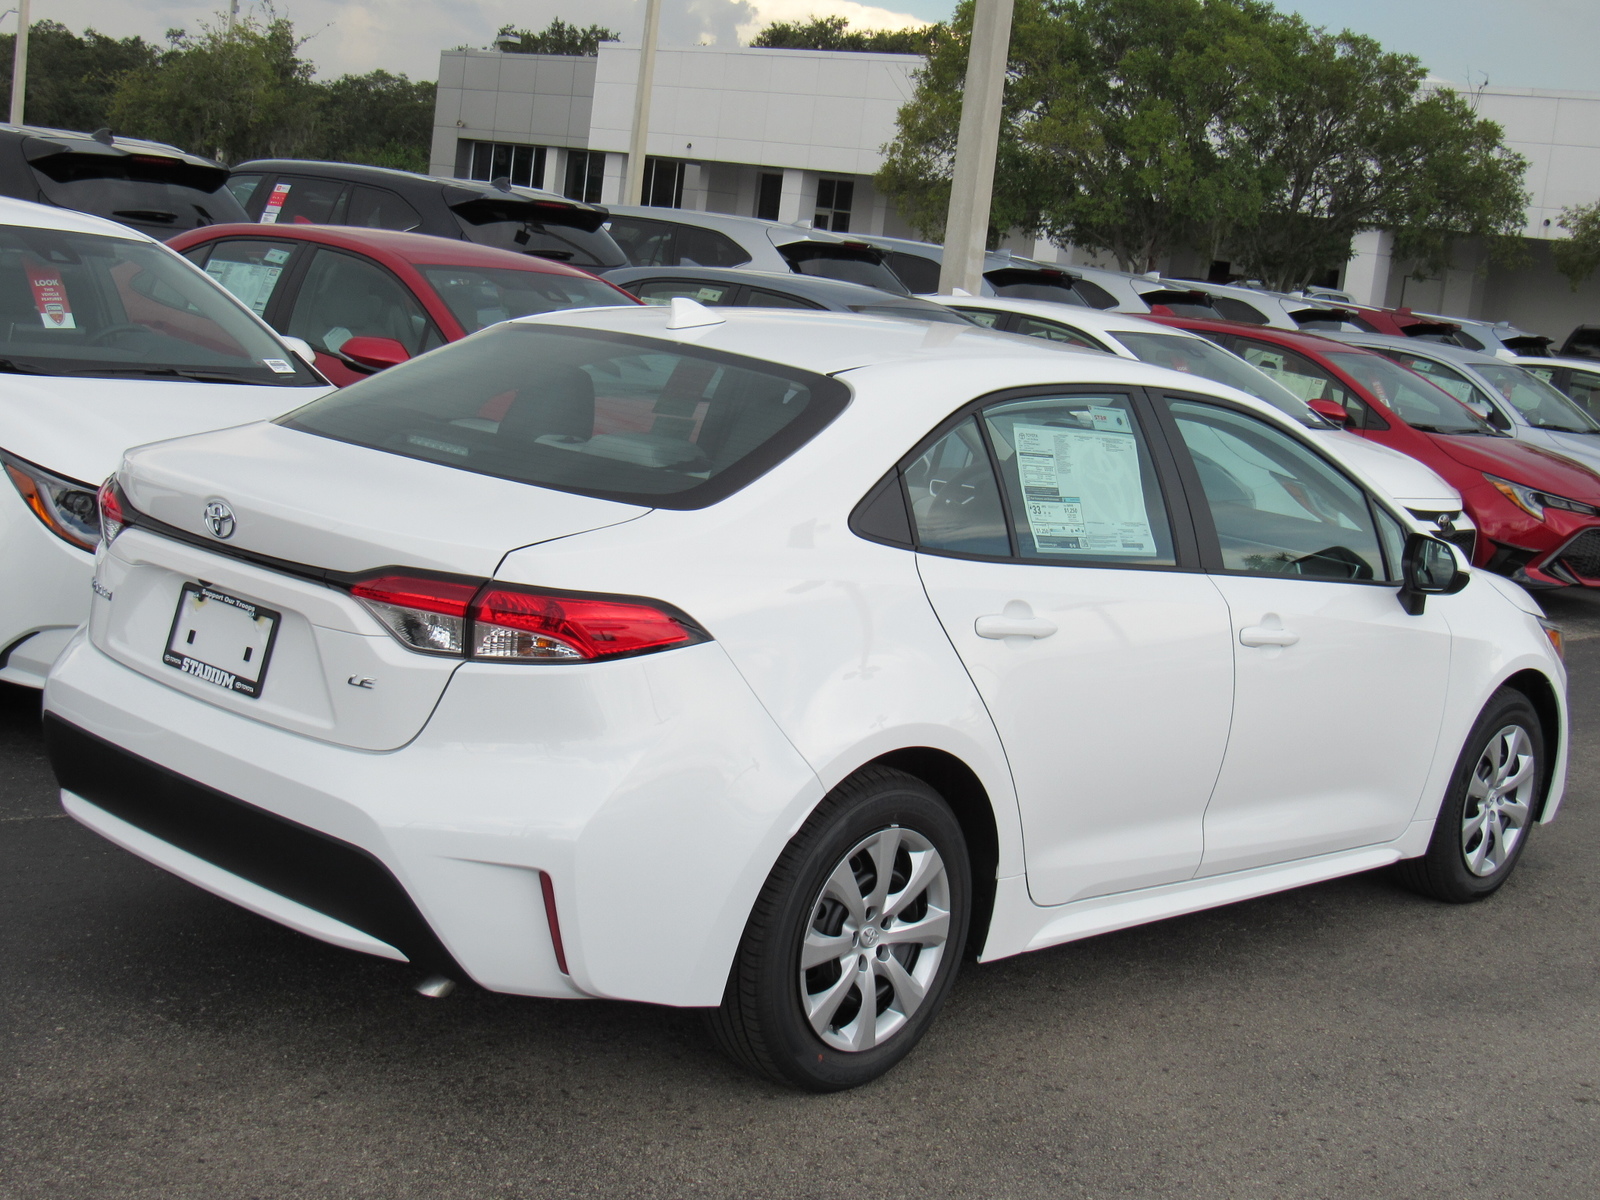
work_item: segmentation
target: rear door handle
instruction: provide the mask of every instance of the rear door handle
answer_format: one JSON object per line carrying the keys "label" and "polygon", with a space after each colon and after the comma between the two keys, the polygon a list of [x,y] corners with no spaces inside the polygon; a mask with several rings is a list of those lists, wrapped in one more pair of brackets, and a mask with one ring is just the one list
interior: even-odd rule
{"label": "rear door handle", "polygon": [[1241,644],[1250,647],[1264,647],[1271,646],[1286,647],[1297,643],[1299,639],[1298,634],[1280,627],[1262,626],[1253,626],[1240,629],[1239,637]]}
{"label": "rear door handle", "polygon": [[1058,627],[1053,623],[1042,618],[999,615],[987,615],[976,618],[974,629],[978,636],[990,639],[1002,639],[1010,637],[1046,638],[1057,632]]}

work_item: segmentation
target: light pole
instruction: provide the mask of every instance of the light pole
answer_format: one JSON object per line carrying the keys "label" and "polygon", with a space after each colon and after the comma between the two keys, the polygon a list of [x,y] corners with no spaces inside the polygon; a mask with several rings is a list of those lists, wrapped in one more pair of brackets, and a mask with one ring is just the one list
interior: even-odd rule
{"label": "light pole", "polygon": [[642,203],[653,74],[660,19],[660,0],[646,0],[646,17],[626,172],[623,202],[629,205],[638,205]]}
{"label": "light pole", "polygon": [[972,295],[980,294],[1007,64],[1013,0],[976,0],[949,204],[938,292],[947,294],[959,287]]}
{"label": "light pole", "polygon": [[11,124],[18,125],[23,123],[26,81],[31,0],[19,0],[18,17],[18,28],[15,45],[9,119]]}

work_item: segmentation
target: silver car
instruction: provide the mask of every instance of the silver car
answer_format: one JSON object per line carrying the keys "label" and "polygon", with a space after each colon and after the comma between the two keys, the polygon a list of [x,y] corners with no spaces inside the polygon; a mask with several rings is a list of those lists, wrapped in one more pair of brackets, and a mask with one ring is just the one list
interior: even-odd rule
{"label": "silver car", "polygon": [[855,237],[750,217],[660,207],[609,206],[608,230],[634,266],[722,267],[816,276],[856,283],[903,295],[910,291],[884,263],[884,252]]}
{"label": "silver car", "polygon": [[1523,367],[1504,358],[1418,338],[1338,332],[1323,335],[1372,349],[1417,372],[1520,441],[1555,452],[1600,472],[1600,423],[1549,383]]}

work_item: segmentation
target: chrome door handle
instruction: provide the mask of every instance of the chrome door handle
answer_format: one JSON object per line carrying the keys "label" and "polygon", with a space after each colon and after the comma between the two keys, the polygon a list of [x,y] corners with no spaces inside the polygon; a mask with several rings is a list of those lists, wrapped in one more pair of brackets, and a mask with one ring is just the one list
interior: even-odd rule
{"label": "chrome door handle", "polygon": [[1040,618],[999,615],[985,615],[977,618],[974,627],[978,636],[990,639],[1000,639],[1012,637],[1046,638],[1057,632],[1057,627],[1054,623]]}
{"label": "chrome door handle", "polygon": [[1242,628],[1239,633],[1239,641],[1244,645],[1250,647],[1261,647],[1272,646],[1285,647],[1298,643],[1299,634],[1278,627],[1260,626]]}

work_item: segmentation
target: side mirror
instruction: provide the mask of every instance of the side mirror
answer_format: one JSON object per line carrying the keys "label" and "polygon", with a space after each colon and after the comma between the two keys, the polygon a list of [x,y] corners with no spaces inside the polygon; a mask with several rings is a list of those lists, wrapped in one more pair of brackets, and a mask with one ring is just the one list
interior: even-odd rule
{"label": "side mirror", "polygon": [[1456,594],[1468,585],[1470,575],[1458,567],[1454,549],[1449,543],[1422,533],[1412,533],[1407,538],[1402,559],[1402,585],[1398,594],[1402,606],[1409,615],[1420,615],[1424,612],[1427,596]]}
{"label": "side mirror", "polygon": [[338,356],[360,367],[375,371],[384,369],[408,361],[411,355],[401,343],[394,339],[383,337],[358,336],[349,338],[339,347]]}
{"label": "side mirror", "polygon": [[1341,427],[1347,426],[1350,421],[1350,414],[1346,408],[1334,401],[1323,399],[1314,399],[1307,402],[1307,406],[1314,412]]}

